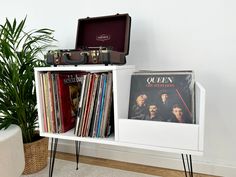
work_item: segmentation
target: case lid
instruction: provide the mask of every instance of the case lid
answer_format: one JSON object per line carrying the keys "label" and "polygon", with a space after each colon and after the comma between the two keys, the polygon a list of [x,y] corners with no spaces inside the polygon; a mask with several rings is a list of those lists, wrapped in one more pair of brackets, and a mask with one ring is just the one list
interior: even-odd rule
{"label": "case lid", "polygon": [[88,47],[107,47],[111,49],[112,50],[124,53],[127,55],[129,52],[130,31],[131,21],[131,17],[127,14],[118,14],[110,16],[95,17],[91,18],[89,17],[81,19],[79,19],[78,24],[77,30],[76,47],[77,50]]}

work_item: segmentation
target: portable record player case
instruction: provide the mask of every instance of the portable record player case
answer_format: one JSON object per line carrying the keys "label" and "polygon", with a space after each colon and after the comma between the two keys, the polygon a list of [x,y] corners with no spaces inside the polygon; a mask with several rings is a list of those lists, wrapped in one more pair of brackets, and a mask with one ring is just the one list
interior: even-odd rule
{"label": "portable record player case", "polygon": [[47,55],[47,63],[55,65],[64,64],[62,65],[71,64],[75,65],[80,64],[116,64],[121,65],[126,63],[126,55],[128,55],[129,51],[130,38],[131,18],[128,14],[117,14],[115,15],[83,18],[78,20],[77,32],[76,39],[75,49],[71,50],[70,49],[64,50],[49,51]]}

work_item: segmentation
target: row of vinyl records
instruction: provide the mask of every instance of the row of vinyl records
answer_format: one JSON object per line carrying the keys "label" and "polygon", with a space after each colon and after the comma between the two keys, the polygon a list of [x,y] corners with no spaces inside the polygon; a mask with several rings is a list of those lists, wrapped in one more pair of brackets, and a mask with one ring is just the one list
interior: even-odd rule
{"label": "row of vinyl records", "polygon": [[114,127],[112,85],[112,72],[92,73],[82,71],[64,72],[49,72],[40,73],[41,90],[42,102],[44,131],[51,133],[63,133],[73,128],[75,136],[92,137],[107,137],[114,131]]}

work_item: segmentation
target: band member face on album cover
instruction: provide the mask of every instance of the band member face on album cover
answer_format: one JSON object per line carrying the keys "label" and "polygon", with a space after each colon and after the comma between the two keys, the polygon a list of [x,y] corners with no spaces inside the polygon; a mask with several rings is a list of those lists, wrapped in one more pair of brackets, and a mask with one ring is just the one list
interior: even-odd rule
{"label": "band member face on album cover", "polygon": [[160,114],[159,115],[159,110],[157,105],[155,104],[150,104],[148,107],[148,113],[145,118],[145,120],[158,121],[163,121],[163,120]]}
{"label": "band member face on album cover", "polygon": [[159,92],[160,98],[160,100],[162,104],[166,104],[169,100],[169,95],[168,91],[164,90],[162,90]]}
{"label": "band member face on album cover", "polygon": [[183,112],[181,107],[177,105],[174,105],[172,109],[172,113],[174,114],[176,119],[180,122],[183,122]]}
{"label": "band member face on album cover", "polygon": [[163,103],[167,102],[168,98],[169,97],[167,93],[163,93],[162,95],[161,93],[161,99]]}
{"label": "band member face on album cover", "polygon": [[140,107],[144,106],[145,104],[145,100],[146,102],[147,96],[145,95],[139,95],[136,100],[136,104]]}
{"label": "band member face on album cover", "polygon": [[129,112],[130,115],[129,115],[131,119],[133,119],[144,120],[148,110],[147,109],[146,103],[147,97],[145,94],[142,94],[138,96],[137,97],[135,101],[135,103],[130,110],[130,114]]}
{"label": "band member face on album cover", "polygon": [[156,105],[150,105],[149,108],[149,115],[151,119],[154,118],[157,114],[157,112],[158,110]]}

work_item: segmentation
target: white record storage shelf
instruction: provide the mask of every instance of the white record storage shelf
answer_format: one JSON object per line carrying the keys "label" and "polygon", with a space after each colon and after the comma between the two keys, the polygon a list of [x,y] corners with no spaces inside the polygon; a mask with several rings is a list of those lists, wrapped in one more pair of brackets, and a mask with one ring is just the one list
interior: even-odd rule
{"label": "white record storage shelf", "polygon": [[[196,124],[189,124],[173,123],[153,121],[134,120],[128,119],[129,98],[131,75],[135,71],[135,67],[130,65],[118,66],[85,65],[79,66],[42,67],[35,68],[35,76],[39,124],[40,135],[46,137],[78,141],[113,145],[144,149],[168,152],[197,155],[203,155],[204,140],[205,94],[205,90],[200,83],[196,82],[195,90],[196,120]],[[43,118],[41,94],[41,88],[39,74],[46,71],[111,71],[113,75],[114,118],[114,134],[107,138],[101,138],[79,137],[73,134],[74,130],[73,129],[65,133],[45,133],[43,127]]]}

